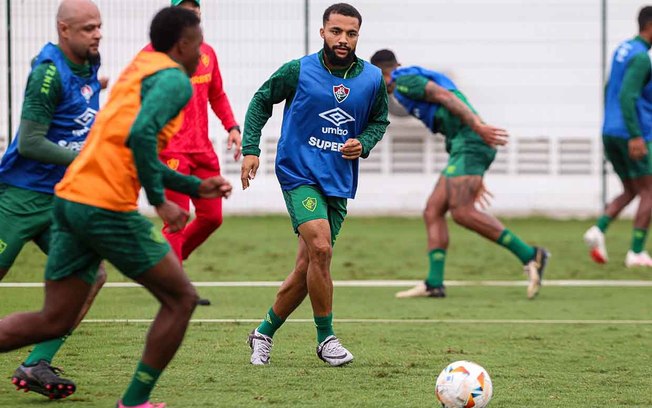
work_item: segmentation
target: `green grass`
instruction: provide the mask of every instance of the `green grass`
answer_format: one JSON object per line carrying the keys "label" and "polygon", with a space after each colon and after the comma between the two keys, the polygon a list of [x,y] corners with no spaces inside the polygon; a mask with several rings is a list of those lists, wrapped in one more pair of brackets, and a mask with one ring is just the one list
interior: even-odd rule
{"label": "green grass", "polygon": [[[471,287],[449,287],[447,299],[394,299],[395,288],[335,288],[335,330],[356,358],[351,366],[330,369],[315,357],[315,331],[312,323],[289,322],[277,333],[270,367],[250,367],[246,336],[256,323],[193,323],[183,346],[155,389],[154,400],[167,401],[170,407],[435,407],[434,382],[440,370],[450,361],[471,359],[486,367],[493,379],[495,394],[490,407],[651,407],[649,346],[652,336],[650,288],[582,288],[544,287],[537,301],[525,300],[525,287]],[[47,405],[78,407],[110,407],[122,393],[140,356],[147,323],[88,323],[83,323],[54,360],[78,383],[78,392],[69,399],[52,403],[33,393],[22,395],[12,390],[9,379],[14,368],[25,358],[27,349],[0,355],[0,407],[40,407]],[[296,246],[287,218],[281,217],[234,217],[185,264],[189,274],[196,281],[282,280],[292,267]],[[332,273],[335,279],[422,279],[426,272],[425,233],[418,218],[349,218],[336,245]],[[522,219],[506,221],[510,229],[527,240],[547,247],[553,254],[546,279],[650,279],[650,270],[625,270],[621,262],[630,240],[630,223],[617,221],[607,235],[612,262],[603,268],[590,263],[580,237],[591,222]],[[452,228],[446,276],[450,280],[523,280],[519,262],[506,251],[460,228]],[[213,301],[213,306],[197,308],[194,319],[260,319],[273,301],[276,288],[199,288],[199,292]],[[141,288],[104,288],[87,319],[152,319],[157,307],[153,299]],[[0,315],[41,306],[41,288],[0,288]],[[43,271],[44,257],[30,244],[5,281],[39,281]],[[306,301],[291,318],[310,319],[311,311]],[[337,319],[369,319],[363,323],[345,323]],[[125,280],[112,269],[110,280]],[[563,320],[586,320],[584,324],[569,324]],[[640,323],[619,324],[623,320],[634,320]],[[401,320],[387,324],[383,319]]]}

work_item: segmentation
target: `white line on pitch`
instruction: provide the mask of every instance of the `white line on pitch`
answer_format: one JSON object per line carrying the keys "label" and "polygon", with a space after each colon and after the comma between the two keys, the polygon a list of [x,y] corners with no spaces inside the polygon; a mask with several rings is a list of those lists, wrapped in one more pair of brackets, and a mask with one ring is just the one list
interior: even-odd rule
{"label": "white line on pitch", "polygon": [[[652,280],[543,280],[544,286],[567,287],[652,287]],[[347,280],[345,281],[334,281],[334,286],[339,287],[410,287],[422,281],[410,280]],[[222,282],[192,282],[197,287],[278,287],[283,282],[279,281],[226,281]],[[446,285],[452,287],[458,287],[462,286],[469,287],[487,286],[492,287],[518,287],[527,285],[527,281],[508,281],[484,280],[482,281],[447,281]],[[44,286],[42,282],[29,282],[23,283],[18,282],[14,283],[0,283],[0,288],[39,288]],[[135,288],[141,286],[132,282],[108,282],[103,287],[112,288]]]}
{"label": "white line on pitch", "polygon": [[[604,325],[652,325],[652,320],[548,320],[526,319],[421,319],[335,319],[334,323],[371,323],[375,324],[379,323],[386,324],[521,324],[544,325],[563,324]],[[261,319],[192,319],[190,323],[214,323],[218,324],[231,323],[260,323]],[[154,319],[86,319],[82,323],[151,323]],[[285,322],[294,323],[309,323],[314,324],[314,319],[290,319]]]}

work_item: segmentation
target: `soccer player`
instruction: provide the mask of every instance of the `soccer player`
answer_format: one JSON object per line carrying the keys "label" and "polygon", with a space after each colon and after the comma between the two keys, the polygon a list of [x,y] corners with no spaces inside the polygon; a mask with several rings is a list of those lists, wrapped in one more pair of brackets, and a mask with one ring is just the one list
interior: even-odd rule
{"label": "soccer player", "polygon": [[484,123],[474,109],[452,81],[443,74],[416,66],[401,68],[393,52],[389,50],[381,50],[372,55],[371,62],[382,70],[387,84],[387,89],[409,113],[419,119],[434,133],[441,133],[445,138],[449,161],[428,200],[423,214],[428,238],[429,273],[425,281],[413,288],[396,294],[398,298],[417,297],[445,297],[444,274],[445,259],[449,241],[446,213],[450,212],[455,222],[508,249],[520,260],[529,279],[526,296],[531,299],[537,295],[548,256],[544,249],[528,245],[490,214],[475,208],[476,202],[487,199],[482,178],[494,159],[496,152],[495,146],[507,144],[507,131]]}
{"label": "soccer player", "polygon": [[273,305],[262,322],[249,336],[252,365],[269,364],[273,335],[293,311],[309,296],[317,330],[317,356],[332,366],[344,365],[354,358],[334,334],[332,323],[333,288],[330,267],[333,245],[347,213],[347,199],[354,198],[357,187],[359,157],[365,158],[382,137],[389,123],[387,119],[387,95],[380,70],[356,56],[355,52],[362,18],[359,12],[349,4],[339,3],[325,9],[320,34],[324,41],[323,50],[285,64],[272,75],[255,94],[249,106],[245,121],[241,181],[245,190],[259,167],[259,146],[261,131],[271,115],[274,104],[285,101],[283,121],[276,157],[276,171],[295,233],[299,235],[298,252],[294,269],[281,286]]}
{"label": "soccer player", "polygon": [[[184,120],[181,129],[172,139],[165,150],[161,152],[160,159],[172,169],[184,174],[191,174],[201,178],[220,175],[220,167],[218,159],[208,135],[208,103],[219,118],[228,134],[227,143],[228,150],[234,149],[234,160],[239,160],[241,153],[241,140],[240,129],[235,119],[227,96],[223,88],[223,83],[216,55],[212,47],[204,42],[201,46],[201,52],[198,68],[191,78],[193,86],[193,95],[184,110]],[[220,197],[209,199],[193,197],[192,201],[195,208],[196,218],[181,230],[172,233],[166,224],[163,228],[163,232],[180,261],[184,260],[222,224],[222,202]],[[190,196],[168,189],[165,192],[167,199],[177,204],[185,210],[189,210]],[[196,13],[201,19],[200,0],[171,0],[172,5],[189,9]],[[145,50],[152,50],[149,44]]]}
{"label": "soccer player", "polygon": [[160,303],[160,309],[149,330],[143,355],[132,380],[117,407],[161,408],[166,405],[149,403],[149,396],[158,378],[180,346],[197,299],[195,290],[170,247],[157,228],[137,211],[137,201],[141,184],[158,214],[175,231],[186,223],[188,213],[175,204],[165,199],[164,186],[195,196],[207,197],[229,196],[231,185],[219,175],[202,180],[174,172],[159,162],[158,153],[181,126],[183,108],[190,98],[192,89],[188,76],[193,73],[198,63],[202,34],[198,17],[190,11],[176,7],[168,7],[158,12],[151,23],[150,36],[155,52],[140,52],[122,73],[90,132],[86,145],[55,189],[51,248],[45,273],[45,300],[43,308],[37,312],[12,314],[0,320],[0,351],[5,352],[37,342],[63,335],[70,330],[95,279],[97,267],[102,259],[107,259],[123,273],[148,289]]}
{"label": "soccer player", "polygon": [[596,224],[586,231],[583,238],[589,247],[592,259],[598,263],[606,263],[608,259],[604,235],[609,225],[634,198],[640,197],[638,208],[634,219],[631,245],[625,257],[625,266],[630,267],[652,267],[652,260],[645,247],[652,209],[652,158],[649,152],[652,146],[652,84],[651,80],[652,66],[648,52],[652,42],[652,5],[641,8],[638,16],[639,34],[635,37],[620,44],[616,50],[612,60],[610,76],[606,86],[604,116],[602,134],[605,155],[611,163],[623,186],[623,192],[610,202]]}
{"label": "soccer player", "polygon": [[[33,240],[46,255],[50,251],[51,219],[54,186],[62,177],[68,164],[75,158],[85,141],[99,106],[99,92],[103,86],[97,75],[100,64],[99,45],[101,37],[101,16],[97,7],[91,0],[64,0],[59,6],[56,17],[58,43],[45,45],[33,62],[26,86],[19,131],[0,162],[0,280],[6,275],[26,242]],[[67,333],[62,337],[38,344],[22,365],[14,373],[12,381],[18,389],[31,390],[56,399],[65,397],[75,392],[75,383],[58,376],[59,370],[50,365],[54,356],[66,339]],[[88,310],[95,296],[107,277],[102,267],[85,303],[72,328],[76,327]]]}

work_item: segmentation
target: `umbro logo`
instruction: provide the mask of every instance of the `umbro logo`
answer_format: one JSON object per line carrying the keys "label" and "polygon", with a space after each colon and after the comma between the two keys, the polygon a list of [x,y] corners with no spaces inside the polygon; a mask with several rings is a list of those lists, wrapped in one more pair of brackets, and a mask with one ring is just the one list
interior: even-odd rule
{"label": "umbro logo", "polygon": [[330,122],[336,126],[340,126],[342,124],[355,121],[355,119],[345,111],[338,107],[321,113],[320,112],[319,116],[324,119]]}

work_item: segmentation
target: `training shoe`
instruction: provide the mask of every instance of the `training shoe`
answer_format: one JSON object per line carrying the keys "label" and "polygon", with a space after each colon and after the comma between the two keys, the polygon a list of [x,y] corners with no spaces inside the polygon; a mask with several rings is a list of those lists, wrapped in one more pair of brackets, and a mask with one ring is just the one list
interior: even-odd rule
{"label": "training shoe", "polygon": [[544,248],[534,247],[535,251],[535,255],[524,267],[524,272],[528,277],[529,281],[527,289],[527,297],[532,300],[538,293],[540,289],[544,271],[550,254]]}
{"label": "training shoe", "polygon": [[646,250],[639,253],[636,253],[631,250],[629,250],[626,255],[625,262],[626,267],[630,268],[633,267],[652,267],[652,259]]}
{"label": "training shoe", "polygon": [[332,366],[340,366],[348,363],[352,361],[354,357],[347,349],[342,346],[337,336],[331,335],[318,345],[316,352],[319,358]]}
{"label": "training shoe", "polygon": [[584,235],[583,238],[586,244],[590,250],[590,256],[596,263],[603,264],[607,263],[608,259],[604,234],[597,226],[593,226],[587,230]]}
{"label": "training shoe", "polygon": [[446,297],[445,286],[440,286],[434,287],[430,286],[425,282],[421,282],[414,287],[410,289],[396,293],[394,297],[398,298],[425,297],[443,298]]}
{"label": "training shoe", "polygon": [[146,402],[142,404],[135,406],[127,406],[123,405],[121,400],[116,404],[116,408],[165,408],[167,404],[163,403],[153,403],[149,401]]}
{"label": "training shoe", "polygon": [[265,365],[269,364],[271,351],[273,344],[273,339],[270,337],[259,332],[256,329],[250,333],[248,339],[248,343],[252,351],[250,361],[252,365]]}
{"label": "training shoe", "polygon": [[51,399],[60,399],[65,398],[73,394],[77,388],[73,381],[58,376],[64,371],[56,367],[52,367],[46,360],[40,360],[36,365],[30,366],[20,365],[15,371],[12,377],[11,382],[15,385],[17,390],[32,391],[48,397]]}

